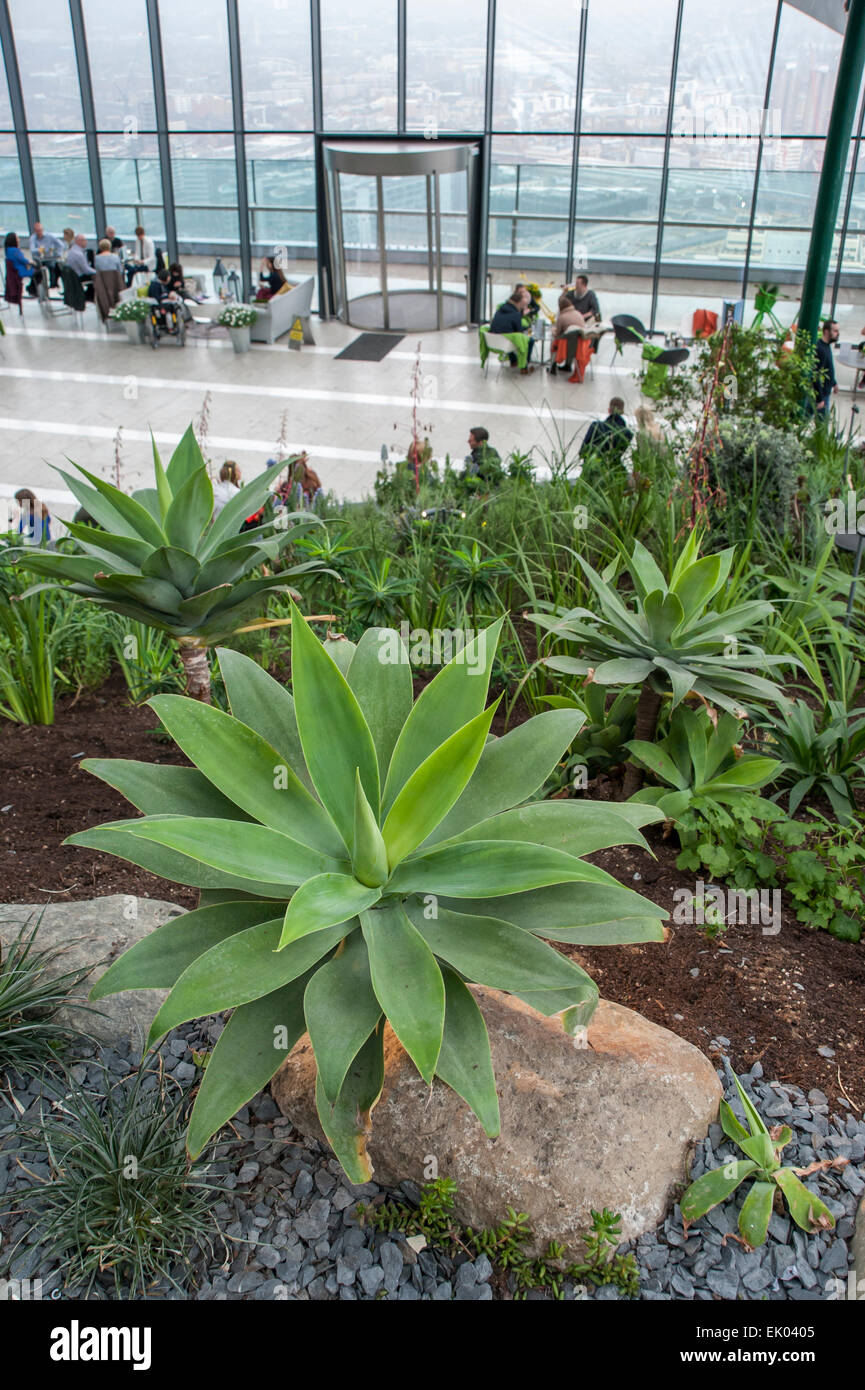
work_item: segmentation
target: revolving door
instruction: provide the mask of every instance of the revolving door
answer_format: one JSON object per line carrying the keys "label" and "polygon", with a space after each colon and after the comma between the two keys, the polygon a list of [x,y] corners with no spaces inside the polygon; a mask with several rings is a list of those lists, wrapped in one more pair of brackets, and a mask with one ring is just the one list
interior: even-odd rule
{"label": "revolving door", "polygon": [[324,143],[327,221],[335,308],[338,318],[359,329],[388,332],[430,331],[468,322],[471,299],[469,239],[479,148],[472,143],[414,142]]}

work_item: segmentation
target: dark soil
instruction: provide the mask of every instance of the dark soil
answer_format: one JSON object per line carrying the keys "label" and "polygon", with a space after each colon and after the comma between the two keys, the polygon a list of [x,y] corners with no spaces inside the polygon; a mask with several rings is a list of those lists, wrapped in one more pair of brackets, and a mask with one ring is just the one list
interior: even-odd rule
{"label": "dark soil", "polygon": [[[764,936],[760,926],[732,926],[714,943],[693,926],[670,923],[667,943],[578,950],[605,997],[629,1006],[707,1051],[713,1039],[730,1039],[722,1048],[741,1072],[759,1058],[768,1077],[809,1089],[819,1086],[835,1105],[844,1094],[859,1112],[865,1105],[865,949],[798,924],[784,895],[781,932]],[[195,906],[197,891],[166,882],[114,857],[61,844],[73,832],[132,814],[122,796],[78,767],[83,757],[120,757],[167,763],[184,761],[172,744],[158,737],[156,716],[147,708],[129,707],[122,681],[112,680],[97,693],[59,701],[54,727],[24,727],[0,723],[0,766],[3,770],[0,810],[0,901],[38,903],[128,893]],[[656,859],[635,847],[596,854],[594,861],[671,912],[676,888],[695,892],[695,878],[675,869],[676,847],[653,830],[649,835]],[[819,1055],[819,1047],[834,1049],[832,1059]]]}
{"label": "dark soil", "polygon": [[122,893],[158,898],[191,907],[197,902],[197,890],[170,883],[118,858],[61,843],[67,836],[95,825],[135,815],[134,809],[118,792],[78,766],[84,757],[118,757],[157,763],[186,762],[173,743],[157,737],[158,720],[150,708],[129,706],[124,681],[117,676],[95,693],[58,700],[54,726],[21,726],[0,720],[0,765],[3,777],[0,799],[0,900],[7,902],[46,903]]}

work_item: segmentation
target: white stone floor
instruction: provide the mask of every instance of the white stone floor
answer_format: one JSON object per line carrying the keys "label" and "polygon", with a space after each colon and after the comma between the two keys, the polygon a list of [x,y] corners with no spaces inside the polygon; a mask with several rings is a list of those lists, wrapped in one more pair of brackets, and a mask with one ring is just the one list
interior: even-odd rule
{"label": "white stone floor", "polygon": [[[4,312],[5,337],[0,338],[0,503],[5,503],[19,486],[31,487],[60,519],[71,516],[76,505],[52,465],[68,468],[69,458],[113,481],[118,430],[121,480],[127,489],[151,484],[150,431],[165,457],[209,398],[208,454],[217,468],[226,457],[236,459],[248,480],[274,455],[281,435],[289,452],[305,448],[325,487],[350,500],[369,493],[386,445],[393,459],[404,457],[412,430],[412,379],[419,352],[421,389],[416,416],[437,457],[464,458],[470,426],[485,425],[501,454],[533,448],[539,465],[566,440],[578,441],[590,419],[605,412],[610,395],[621,395],[631,416],[640,403],[637,348],[631,348],[613,364],[611,339],[604,340],[588,381],[578,386],[538,369],[529,378],[491,362],[486,376],[478,363],[476,334],[456,330],[407,336],[379,363],[333,360],[359,333],[339,323],[312,321],[317,346],[289,352],[287,338],[272,346],[254,344],[248,355],[236,355],[227,341],[191,339],[182,351],[168,341],[157,350],[132,344],[117,331],[107,336],[91,306],[81,321],[44,318],[36,302],[25,302],[23,318]],[[841,419],[849,417],[850,389],[838,396]],[[842,387],[852,387],[852,372],[838,366]]]}

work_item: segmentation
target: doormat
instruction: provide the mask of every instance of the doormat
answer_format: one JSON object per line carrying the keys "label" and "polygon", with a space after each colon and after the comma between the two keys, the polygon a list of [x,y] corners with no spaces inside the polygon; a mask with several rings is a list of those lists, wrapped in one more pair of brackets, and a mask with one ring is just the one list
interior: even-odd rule
{"label": "doormat", "polygon": [[341,359],[374,362],[382,361],[391,350],[403,340],[403,335],[379,333],[363,333],[338,354],[335,360]]}

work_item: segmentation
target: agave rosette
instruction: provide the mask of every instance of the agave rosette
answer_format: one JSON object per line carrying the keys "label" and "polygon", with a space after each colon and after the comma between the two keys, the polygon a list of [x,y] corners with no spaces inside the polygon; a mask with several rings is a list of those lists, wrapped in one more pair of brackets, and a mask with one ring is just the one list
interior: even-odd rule
{"label": "agave rosette", "polygon": [[572,801],[529,801],[564,755],[585,717],[579,710],[551,710],[496,739],[489,732],[496,705],[487,706],[488,685],[501,622],[476,635],[414,700],[409,657],[396,631],[370,628],[359,641],[321,644],[296,609],[292,610],[292,694],[250,659],[228,649],[218,652],[231,714],[179,696],[158,696],[150,703],[193,767],[92,760],[82,765],[121,791],[144,815],[73,835],[70,842],[114,853],[166,878],[202,888],[202,906],[154,931],[111,966],[94,989],[94,999],[125,989],[170,988],[152,1026],[150,1044],[188,1019],[234,1010],[207,1064],[190,1123],[188,1145],[194,1155],[273,1076],[298,1038],[308,1031],[317,1064],[317,1107],[323,1129],[352,1182],[363,1182],[371,1172],[366,1146],[372,1110],[382,1090],[384,1025],[387,1021],[427,1084],[437,1076],[466,1100],[491,1137],[499,1132],[499,1108],[486,1028],[469,983],[510,992],[573,1031],[587,1024],[598,1000],[596,985],[580,967],[543,940],[611,944],[664,939],[660,909],[580,857],[616,844],[646,845],[639,828],[662,818],[657,808]]}
{"label": "agave rosette", "polygon": [[66,523],[78,553],[29,549],[20,562],[31,571],[113,611],[166,632],[179,641],[192,640],[201,645],[227,636],[260,610],[269,590],[286,590],[286,579],[322,567],[316,559],[273,573],[250,576],[268,560],[273,561],[308,528],[322,522],[309,512],[286,514],[240,534],[240,525],[264,505],[275,475],[267,470],[238,491],[214,518],[213,489],[201,451],[190,426],[165,468],[154,443],[155,487],[142,489],[130,495],[76,464],[79,477],[58,468],[57,472],[96,525]]}

